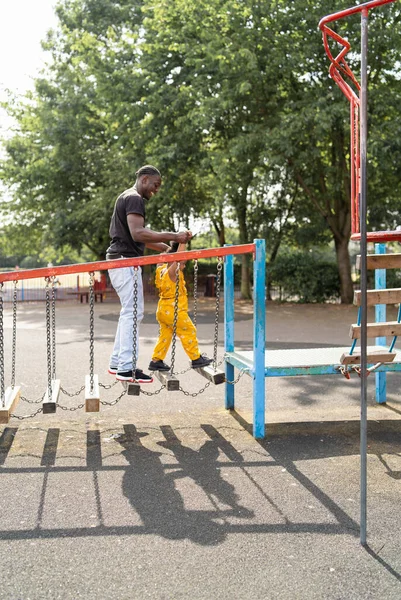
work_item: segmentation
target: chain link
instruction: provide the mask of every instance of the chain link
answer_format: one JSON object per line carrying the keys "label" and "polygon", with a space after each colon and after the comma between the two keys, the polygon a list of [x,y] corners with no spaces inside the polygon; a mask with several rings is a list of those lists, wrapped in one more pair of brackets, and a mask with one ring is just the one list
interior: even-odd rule
{"label": "chain link", "polygon": [[14,413],[10,413],[10,417],[17,418],[15,419],[22,420],[35,417],[37,415],[44,411],[42,407],[39,407],[35,412],[30,415],[17,415]]}
{"label": "chain link", "polygon": [[179,295],[180,273],[180,262],[176,262],[176,281],[174,301],[174,307],[173,328],[171,354],[170,371],[172,375],[174,371],[175,358],[176,346],[176,336],[178,316],[178,305]]}
{"label": "chain link", "polygon": [[109,402],[100,400],[100,404],[107,406],[111,406],[115,405],[120,401],[123,396],[127,394],[127,390],[123,390],[123,392],[114,400]]}
{"label": "chain link", "polygon": [[197,311],[198,289],[198,261],[199,260],[195,259],[194,264],[194,275],[193,294],[193,298],[194,302],[193,307],[193,322],[196,329],[197,315]]}
{"label": "chain link", "polygon": [[51,325],[52,337],[52,379],[56,379],[56,310],[55,312],[56,306],[56,294],[55,283],[56,279],[54,275],[51,280],[52,284],[52,292],[51,313],[52,321]]}
{"label": "chain link", "polygon": [[194,368],[190,365],[189,367],[181,371],[175,372],[174,371],[173,375],[182,375],[192,370]]}
{"label": "chain link", "polygon": [[218,338],[219,317],[220,297],[221,276],[223,265],[223,261],[222,257],[218,257],[217,271],[216,290],[216,295],[215,318],[214,341],[213,364],[215,371],[217,368],[217,360]]}
{"label": "chain link", "polygon": [[12,338],[12,354],[11,367],[12,371],[11,376],[11,387],[14,388],[15,386],[15,376],[16,354],[16,346],[17,324],[17,287],[18,281],[14,281],[13,300],[13,315]]}
{"label": "chain link", "polygon": [[48,396],[50,401],[52,395],[52,389],[51,378],[52,374],[51,353],[51,327],[50,304],[50,290],[49,286],[50,282],[50,278],[46,278],[45,281],[46,310],[45,314],[46,318],[46,339],[47,345],[46,349],[47,355],[47,378]]}
{"label": "chain link", "polygon": [[104,384],[100,382],[99,381],[99,386],[105,389],[110,389],[119,383],[119,382],[117,379],[114,383],[110,384]]}
{"label": "chain link", "polygon": [[58,406],[61,410],[73,412],[78,410],[84,407],[85,405],[85,403],[80,404],[75,407],[69,407],[61,405],[58,401],[56,404],[57,408]]}
{"label": "chain link", "polygon": [[89,289],[90,311],[89,327],[90,341],[90,393],[93,393],[94,385],[94,274],[92,271],[89,275]]}
{"label": "chain link", "polygon": [[210,386],[211,382],[209,381],[208,381],[205,386],[198,391],[199,392],[194,392],[192,393],[185,390],[180,386],[179,385],[179,389],[185,396],[194,397],[195,397],[201,394]]}
{"label": "chain link", "polygon": [[132,373],[135,378],[135,374],[137,362],[137,346],[138,326],[137,322],[138,302],[138,267],[134,267],[133,300],[133,341],[132,364]]}
{"label": "chain link", "polygon": [[64,394],[70,397],[74,397],[80,395],[85,388],[85,385],[82,385],[80,389],[78,391],[74,392],[69,392],[66,390],[61,386],[60,387],[60,391]]}
{"label": "chain link", "polygon": [[248,369],[241,369],[241,370],[238,375],[237,378],[232,381],[226,379],[226,383],[234,385],[239,381],[244,374],[248,372]]}
{"label": "chain link", "polygon": [[140,388],[140,393],[141,393],[147,396],[151,396],[158,395],[162,390],[166,388],[165,384],[164,386],[163,384],[159,389],[154,392],[148,392]]}
{"label": "chain link", "polygon": [[23,401],[30,404],[37,404],[42,403],[45,396],[45,392],[40,399],[36,400],[30,400],[25,397],[21,395],[20,398]]}
{"label": "chain link", "polygon": [[5,396],[4,363],[4,339],[3,304],[3,281],[0,284],[0,382],[1,404],[3,408],[5,405]]}

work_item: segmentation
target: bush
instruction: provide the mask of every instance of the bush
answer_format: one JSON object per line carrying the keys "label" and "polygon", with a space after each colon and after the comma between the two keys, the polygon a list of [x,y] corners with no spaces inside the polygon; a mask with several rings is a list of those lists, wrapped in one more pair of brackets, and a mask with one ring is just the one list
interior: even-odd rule
{"label": "bush", "polygon": [[318,256],[309,252],[296,251],[284,254],[277,257],[274,264],[268,267],[268,275],[273,286],[277,286],[283,289],[286,295],[293,298],[302,303],[323,302],[330,300],[337,299],[340,294],[340,282],[336,262]]}

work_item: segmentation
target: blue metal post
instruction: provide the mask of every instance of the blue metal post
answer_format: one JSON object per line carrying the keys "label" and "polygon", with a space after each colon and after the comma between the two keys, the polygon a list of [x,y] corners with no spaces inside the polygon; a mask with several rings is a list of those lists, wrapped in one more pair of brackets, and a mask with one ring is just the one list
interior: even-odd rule
{"label": "blue metal post", "polygon": [[[386,372],[375,372],[376,390],[376,403],[386,403]],[[386,269],[377,269],[375,272],[375,289],[386,289]],[[375,322],[386,322],[386,304],[375,305]],[[375,254],[386,254],[386,243],[379,243],[375,245]],[[376,345],[386,346],[387,342],[386,337],[376,337]]]}
{"label": "blue metal post", "polygon": [[[225,352],[234,352],[234,270],[233,255],[229,255],[225,257],[224,280],[224,320],[225,342]],[[225,409],[234,409],[234,385],[227,382],[234,381],[234,366],[225,361],[226,382],[225,397]]]}
{"label": "blue metal post", "polygon": [[253,284],[253,294],[254,310],[253,321],[254,325],[253,348],[253,376],[254,380],[253,391],[253,434],[255,438],[263,438],[265,434],[265,330],[266,308],[265,270],[266,268],[265,245],[265,240],[259,239],[254,240],[255,245],[254,268],[253,275],[254,279]]}

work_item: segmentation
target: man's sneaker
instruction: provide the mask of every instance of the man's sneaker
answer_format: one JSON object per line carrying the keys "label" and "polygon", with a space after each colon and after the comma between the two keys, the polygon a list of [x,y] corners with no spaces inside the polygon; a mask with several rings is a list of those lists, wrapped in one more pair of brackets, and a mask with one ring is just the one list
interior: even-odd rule
{"label": "man's sneaker", "polygon": [[149,364],[149,370],[156,371],[169,371],[170,367],[165,363],[161,360],[154,361],[152,360]]}
{"label": "man's sneaker", "polygon": [[112,375],[116,375],[118,371],[118,367],[109,366],[108,371],[108,373]]}
{"label": "man's sneaker", "polygon": [[192,360],[191,364],[192,368],[201,368],[210,365],[213,361],[213,359],[209,358],[204,354],[197,359],[193,360]]}
{"label": "man's sneaker", "polygon": [[149,383],[153,383],[153,377],[146,374],[140,369],[135,369],[135,379],[133,378],[133,374],[132,370],[127,371],[123,372],[119,370],[116,375],[116,379],[121,381],[125,381],[132,382],[134,381],[141,384]]}

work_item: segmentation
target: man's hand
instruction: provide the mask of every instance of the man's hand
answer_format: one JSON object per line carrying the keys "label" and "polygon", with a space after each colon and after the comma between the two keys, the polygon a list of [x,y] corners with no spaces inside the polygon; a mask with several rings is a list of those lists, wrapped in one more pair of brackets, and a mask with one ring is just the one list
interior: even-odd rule
{"label": "man's hand", "polygon": [[192,238],[192,232],[188,230],[186,231],[182,231],[177,233],[175,239],[177,242],[185,244],[186,243]]}

